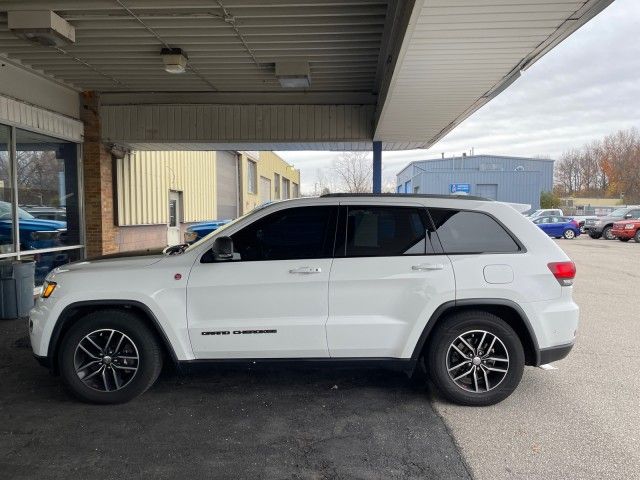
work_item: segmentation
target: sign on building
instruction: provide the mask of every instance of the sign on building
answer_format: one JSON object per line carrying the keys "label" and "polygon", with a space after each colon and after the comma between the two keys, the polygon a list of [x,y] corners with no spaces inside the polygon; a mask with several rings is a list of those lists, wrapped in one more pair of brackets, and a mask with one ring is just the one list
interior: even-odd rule
{"label": "sign on building", "polygon": [[449,192],[452,194],[469,194],[470,192],[470,184],[466,183],[454,183],[449,185]]}

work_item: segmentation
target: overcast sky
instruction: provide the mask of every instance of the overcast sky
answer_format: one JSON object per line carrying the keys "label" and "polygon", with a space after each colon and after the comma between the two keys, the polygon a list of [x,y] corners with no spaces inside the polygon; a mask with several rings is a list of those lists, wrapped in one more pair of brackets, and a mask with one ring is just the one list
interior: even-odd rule
{"label": "overcast sky", "polygon": [[[441,151],[453,156],[474,148],[475,153],[488,153],[510,155],[559,157],[566,150],[577,147],[621,129],[640,126],[640,0],[616,0],[609,7],[533,65],[508,89],[472,115],[429,150],[383,152],[383,179],[395,179],[395,174],[411,160],[440,157]],[[302,171],[302,192],[312,192],[316,177],[317,168],[329,168],[338,152],[283,151],[277,153]]]}

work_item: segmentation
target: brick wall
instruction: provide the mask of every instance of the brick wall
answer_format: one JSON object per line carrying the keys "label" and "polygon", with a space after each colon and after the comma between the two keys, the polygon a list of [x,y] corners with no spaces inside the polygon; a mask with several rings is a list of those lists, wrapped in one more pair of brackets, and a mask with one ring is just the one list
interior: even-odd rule
{"label": "brick wall", "polygon": [[85,208],[86,256],[90,257],[117,252],[116,238],[118,229],[114,224],[112,158],[110,153],[102,143],[99,109],[99,95],[94,92],[82,92],[81,97],[82,102],[81,117],[84,124],[83,165]]}

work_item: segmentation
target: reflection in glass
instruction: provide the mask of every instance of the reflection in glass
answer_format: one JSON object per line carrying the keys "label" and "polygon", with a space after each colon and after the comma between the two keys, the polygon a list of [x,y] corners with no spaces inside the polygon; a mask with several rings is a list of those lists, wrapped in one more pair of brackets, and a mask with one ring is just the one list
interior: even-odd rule
{"label": "reflection in glass", "polygon": [[10,163],[9,156],[10,134],[10,128],[0,124],[0,254],[9,253],[14,251],[13,244],[12,223],[13,215],[11,203],[12,191]]}
{"label": "reflection in glass", "polygon": [[[16,129],[16,166],[18,190],[19,213],[19,238],[21,252],[28,254],[28,250],[40,250],[79,244],[79,216],[77,186],[77,163],[76,144],[27,131]],[[33,255],[36,262],[36,283],[41,283],[46,275],[51,269],[68,262],[71,255],[77,254],[68,252],[56,252]]]}

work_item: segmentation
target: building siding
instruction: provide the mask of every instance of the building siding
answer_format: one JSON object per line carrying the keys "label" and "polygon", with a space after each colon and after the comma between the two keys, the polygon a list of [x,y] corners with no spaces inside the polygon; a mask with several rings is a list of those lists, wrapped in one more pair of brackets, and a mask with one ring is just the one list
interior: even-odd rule
{"label": "building siding", "polygon": [[[417,186],[420,193],[449,195],[449,186],[454,183],[470,183],[470,195],[479,195],[478,185],[497,185],[496,200],[500,201],[529,204],[535,208],[539,208],[540,192],[551,191],[553,187],[553,160],[487,155],[472,156],[420,161],[413,162],[399,172],[397,176],[397,191],[401,193],[412,193]],[[405,192],[406,182],[410,182],[411,192]],[[487,187],[480,187],[485,192]]]}
{"label": "building siding", "polygon": [[[263,199],[268,196],[261,191],[261,185],[260,178],[262,177],[270,180],[270,187],[271,191],[268,197],[273,201],[282,199],[282,186],[280,189],[281,198],[276,198],[276,188],[274,174],[280,175],[280,185],[283,180],[290,180],[290,198],[295,194],[294,183],[298,186],[297,191],[299,194],[300,176],[300,171],[289,164],[276,154],[270,151],[261,151],[258,156],[252,155],[248,152],[242,152],[240,158],[241,182],[241,213],[244,214],[263,203]],[[250,159],[257,162],[257,192],[253,193],[249,193],[248,188],[248,182],[247,163]]]}
{"label": "building siding", "polygon": [[119,226],[168,224],[168,199],[170,190],[182,192],[182,217],[184,222],[193,222],[216,218],[217,210],[215,188],[216,170],[215,166],[216,152],[136,151],[116,161],[117,195],[117,222]]}

